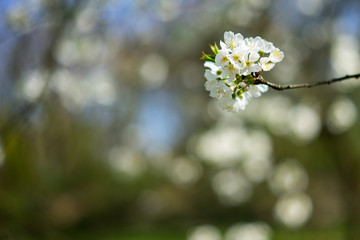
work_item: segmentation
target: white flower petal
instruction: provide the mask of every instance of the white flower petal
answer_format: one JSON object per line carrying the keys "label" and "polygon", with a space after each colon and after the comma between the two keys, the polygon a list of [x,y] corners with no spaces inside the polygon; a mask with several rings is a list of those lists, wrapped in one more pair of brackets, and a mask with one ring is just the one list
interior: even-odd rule
{"label": "white flower petal", "polygon": [[275,63],[271,62],[270,58],[264,57],[260,59],[260,65],[263,71],[268,71],[272,69],[275,65]]}
{"label": "white flower petal", "polygon": [[260,90],[261,93],[264,93],[268,91],[268,86],[264,84],[260,84],[255,86]]}
{"label": "white flower petal", "polygon": [[269,56],[270,60],[275,63],[280,62],[281,62],[284,57],[284,53],[277,48],[271,52]]}
{"label": "white flower petal", "polygon": [[250,62],[254,62],[253,63],[257,61],[260,57],[260,56],[257,52],[251,51],[250,50],[248,59]]}
{"label": "white flower petal", "polygon": [[233,32],[229,31],[224,33],[224,41],[226,45],[227,46],[223,46],[220,41],[220,44],[223,49],[229,49],[231,50],[235,48],[241,46],[239,45],[244,45],[243,40],[244,39],[242,35],[240,33],[234,34]]}
{"label": "white flower petal", "polygon": [[229,40],[231,41],[234,37],[235,35],[232,31],[228,31],[224,33],[224,39],[226,43],[230,41]]}
{"label": "white flower petal", "polygon": [[215,83],[216,85],[216,80],[210,80],[206,81],[204,85],[206,90],[209,91],[211,91],[214,87]]}
{"label": "white flower petal", "polygon": [[236,33],[238,34],[235,34],[235,41],[238,42],[242,41],[244,38],[240,33]]}
{"label": "white flower petal", "polygon": [[215,58],[215,62],[218,66],[222,66],[223,67],[229,63],[229,57],[230,57],[228,52],[225,50],[220,50],[218,54],[217,54]]}
{"label": "white flower petal", "polygon": [[207,60],[204,64],[204,66],[208,68],[213,72],[217,72],[220,68],[219,66],[212,62],[208,61]]}
{"label": "white flower petal", "polygon": [[265,40],[258,36],[255,38],[255,42],[258,49],[262,51],[263,48],[264,50],[265,44]]}
{"label": "white flower petal", "polygon": [[264,45],[263,49],[260,50],[264,51],[262,52],[269,53],[275,50],[275,48],[273,44],[273,43],[265,41],[264,44]]}
{"label": "white flower petal", "polygon": [[263,69],[257,64],[254,64],[249,67],[249,68],[251,72],[259,72]]}
{"label": "white flower petal", "polygon": [[246,44],[249,50],[251,50],[257,52],[260,50],[259,45],[258,47],[259,43],[258,40],[255,39],[251,37],[246,39],[245,40]]}
{"label": "white flower petal", "polygon": [[211,81],[216,80],[217,76],[214,74],[208,69],[206,69],[205,72],[204,77],[209,81]]}
{"label": "white flower petal", "polygon": [[228,46],[227,46],[225,42],[224,44],[224,42],[220,40],[220,44],[221,50],[228,50]]}
{"label": "white flower petal", "polygon": [[225,77],[229,76],[228,77],[230,78],[229,81],[233,81],[235,78],[236,74],[239,74],[239,70],[236,65],[230,64],[223,66],[223,74],[221,74]]}

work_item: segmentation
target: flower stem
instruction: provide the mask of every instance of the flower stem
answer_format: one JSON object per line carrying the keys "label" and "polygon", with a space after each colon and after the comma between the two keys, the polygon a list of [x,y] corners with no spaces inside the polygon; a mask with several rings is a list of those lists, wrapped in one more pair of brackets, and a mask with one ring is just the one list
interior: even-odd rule
{"label": "flower stem", "polygon": [[299,88],[309,88],[317,86],[322,85],[330,84],[348,79],[354,78],[356,79],[360,78],[360,73],[358,74],[350,75],[346,75],[342,77],[338,78],[330,79],[332,80],[321,81],[313,83],[296,84],[290,85],[281,85],[270,82],[267,81],[260,76],[255,78],[255,84],[264,84],[276,90],[283,90]]}

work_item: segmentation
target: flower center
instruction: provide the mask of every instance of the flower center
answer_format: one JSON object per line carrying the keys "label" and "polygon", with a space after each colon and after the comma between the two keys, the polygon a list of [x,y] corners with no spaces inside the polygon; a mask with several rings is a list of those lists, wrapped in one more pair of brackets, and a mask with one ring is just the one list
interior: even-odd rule
{"label": "flower center", "polygon": [[234,48],[234,41],[231,41],[230,46],[229,44],[230,48]]}
{"label": "flower center", "polygon": [[274,55],[277,59],[281,58],[281,55],[279,51],[276,51],[275,50]]}
{"label": "flower center", "polygon": [[229,59],[225,56],[223,56],[221,60],[222,63],[226,63],[228,60]]}
{"label": "flower center", "polygon": [[235,68],[233,65],[229,65],[228,69],[232,72],[236,69]]}

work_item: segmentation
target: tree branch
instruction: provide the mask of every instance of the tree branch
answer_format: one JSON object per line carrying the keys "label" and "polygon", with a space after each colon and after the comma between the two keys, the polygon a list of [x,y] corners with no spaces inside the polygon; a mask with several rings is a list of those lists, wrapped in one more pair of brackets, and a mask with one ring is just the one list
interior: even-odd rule
{"label": "tree branch", "polygon": [[360,72],[359,74],[349,75],[344,76],[339,78],[335,78],[330,80],[323,81],[312,83],[297,84],[289,85],[281,85],[270,82],[267,81],[260,76],[256,77],[255,80],[255,84],[264,84],[276,90],[283,90],[299,88],[309,88],[321,85],[331,84],[337,82],[352,78],[356,79],[360,78]]}

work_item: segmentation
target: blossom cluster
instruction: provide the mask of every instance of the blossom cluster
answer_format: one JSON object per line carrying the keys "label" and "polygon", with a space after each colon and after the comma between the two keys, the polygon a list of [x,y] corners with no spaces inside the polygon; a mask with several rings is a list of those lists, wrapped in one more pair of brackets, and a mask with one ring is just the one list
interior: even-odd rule
{"label": "blossom cluster", "polygon": [[245,38],[239,33],[235,34],[230,31],[224,33],[224,41],[220,41],[220,49],[215,45],[210,47],[215,55],[203,54],[202,59],[206,61],[204,65],[207,68],[204,75],[207,80],[205,84],[206,90],[210,91],[210,96],[218,99],[222,108],[234,112],[244,110],[249,101],[267,91],[268,87],[267,85],[256,83],[255,79],[260,76],[261,71],[269,71],[279,62],[284,58],[284,53],[277,48],[271,43],[259,37],[251,38],[253,37]]}

